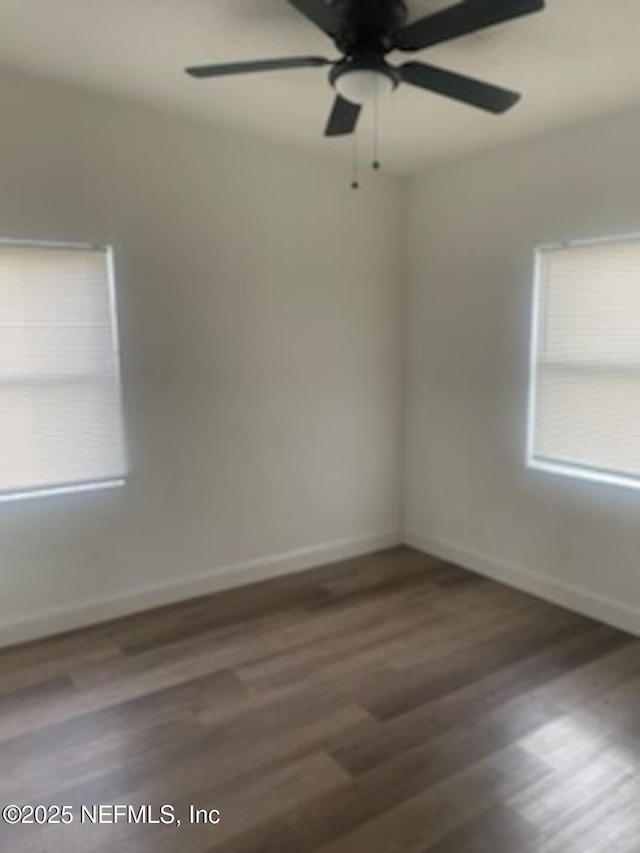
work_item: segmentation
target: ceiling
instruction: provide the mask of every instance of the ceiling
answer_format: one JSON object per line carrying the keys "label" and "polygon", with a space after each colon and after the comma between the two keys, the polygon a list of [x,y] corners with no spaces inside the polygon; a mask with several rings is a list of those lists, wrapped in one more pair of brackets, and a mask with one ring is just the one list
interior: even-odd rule
{"label": "ceiling", "polygon": [[[0,0],[0,64],[88,88],[140,100],[204,119],[341,156],[351,156],[350,140],[326,140],[322,134],[332,99],[324,68],[194,82],[181,72],[185,66],[200,63],[315,53],[332,57],[337,54],[330,41],[283,0]],[[524,100],[510,113],[498,118],[404,85],[380,106],[383,162],[393,171],[409,173],[430,165],[640,105],[640,0],[547,0],[548,10],[423,52],[416,57],[523,92]],[[451,4],[451,0],[409,0],[412,19]],[[359,141],[364,154],[370,144],[370,123],[363,117]]]}

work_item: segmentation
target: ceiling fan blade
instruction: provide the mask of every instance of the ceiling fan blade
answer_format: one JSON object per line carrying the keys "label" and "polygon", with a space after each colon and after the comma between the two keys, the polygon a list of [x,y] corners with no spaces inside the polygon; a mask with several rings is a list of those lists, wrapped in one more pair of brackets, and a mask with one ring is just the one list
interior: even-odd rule
{"label": "ceiling fan blade", "polygon": [[362,107],[347,100],[338,95],[335,100],[333,107],[325,133],[326,136],[332,137],[350,134],[354,132],[359,118]]}
{"label": "ceiling fan blade", "polygon": [[521,97],[518,93],[489,84],[452,72],[432,66],[417,62],[410,62],[400,67],[399,70],[403,81],[415,86],[468,104],[496,114],[505,112],[516,104]]}
{"label": "ceiling fan blade", "polygon": [[419,50],[506,21],[543,10],[545,6],[544,0],[467,0],[408,25],[399,31],[396,38],[396,45],[399,49],[407,51]]}
{"label": "ceiling fan blade", "polygon": [[339,16],[335,9],[325,0],[288,0],[289,3],[318,27],[331,37],[338,34],[340,28],[341,21]]}
{"label": "ceiling fan blade", "polygon": [[186,73],[195,78],[201,79],[238,74],[289,69],[319,67],[333,64],[330,60],[315,56],[308,56],[304,57],[298,57],[252,61],[192,67],[186,69]]}

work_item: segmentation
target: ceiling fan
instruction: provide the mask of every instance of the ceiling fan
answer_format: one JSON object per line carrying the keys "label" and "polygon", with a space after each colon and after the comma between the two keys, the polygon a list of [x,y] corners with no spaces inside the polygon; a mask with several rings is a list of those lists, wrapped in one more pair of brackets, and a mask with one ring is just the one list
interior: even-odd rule
{"label": "ceiling fan", "polygon": [[325,133],[329,138],[355,132],[363,104],[393,92],[401,82],[457,100],[495,114],[503,113],[515,105],[521,96],[515,92],[424,63],[413,61],[395,67],[386,62],[386,55],[396,50],[409,52],[418,51],[490,26],[542,10],[545,5],[544,0],[466,0],[409,24],[406,0],[288,0],[288,2],[331,38],[342,56],[338,61],[316,56],[305,56],[192,67],[187,69],[188,75],[200,79],[263,71],[330,66],[329,80],[337,93]]}

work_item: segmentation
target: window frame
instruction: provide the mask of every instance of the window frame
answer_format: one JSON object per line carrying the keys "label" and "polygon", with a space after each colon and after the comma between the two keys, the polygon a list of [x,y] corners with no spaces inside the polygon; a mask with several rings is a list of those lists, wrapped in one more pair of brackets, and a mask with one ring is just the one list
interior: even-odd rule
{"label": "window frame", "polygon": [[526,468],[585,481],[640,490],[640,476],[626,475],[618,471],[614,471],[537,457],[534,451],[535,441],[537,401],[538,366],[539,362],[538,356],[541,326],[540,310],[542,299],[542,268],[543,256],[550,252],[601,245],[613,245],[626,242],[640,243],[640,231],[589,238],[571,239],[536,246],[534,250],[533,293],[530,322],[529,371],[526,441]]}
{"label": "window frame", "polygon": [[32,489],[9,491],[3,491],[0,485],[0,504],[7,504],[49,497],[88,493],[121,488],[126,485],[129,475],[128,451],[121,364],[121,353],[117,303],[114,247],[111,243],[67,241],[43,239],[27,239],[7,237],[0,237],[0,248],[11,247],[69,251],[100,252],[105,255],[105,261],[110,323],[111,350],[114,367],[115,384],[121,404],[122,420],[121,426],[124,461],[123,474],[108,478],[56,484],[47,484]]}

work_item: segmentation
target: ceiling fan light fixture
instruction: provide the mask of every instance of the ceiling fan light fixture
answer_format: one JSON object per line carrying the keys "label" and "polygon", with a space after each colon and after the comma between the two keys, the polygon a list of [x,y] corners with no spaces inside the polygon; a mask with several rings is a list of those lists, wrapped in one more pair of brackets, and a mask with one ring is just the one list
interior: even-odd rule
{"label": "ceiling fan light fixture", "polygon": [[545,0],[450,0],[446,7],[409,23],[408,0],[288,0],[289,4],[332,40],[340,55],[337,61],[320,56],[300,56],[221,63],[186,68],[187,73],[198,80],[251,73],[330,67],[329,80],[336,92],[325,132],[325,137],[340,137],[355,133],[363,106],[388,95],[401,83],[463,103],[493,114],[501,114],[512,108],[520,98],[518,93],[462,74],[418,61],[406,62],[399,66],[390,66],[385,58],[394,51],[416,52],[543,10],[546,4]]}
{"label": "ceiling fan light fixture", "polygon": [[389,95],[393,92],[397,85],[397,79],[389,72],[379,68],[347,68],[335,75],[332,81],[334,87],[340,96],[356,105],[362,105]]}

